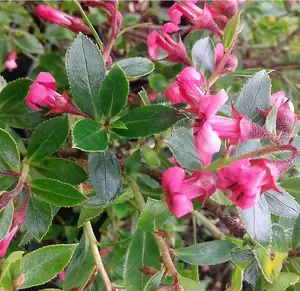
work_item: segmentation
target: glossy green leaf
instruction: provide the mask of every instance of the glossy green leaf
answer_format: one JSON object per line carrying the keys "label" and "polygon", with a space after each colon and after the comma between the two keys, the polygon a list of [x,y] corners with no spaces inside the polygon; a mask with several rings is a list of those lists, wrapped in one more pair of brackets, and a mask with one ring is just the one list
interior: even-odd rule
{"label": "glossy green leaf", "polygon": [[282,189],[283,188],[288,192],[295,198],[298,203],[300,203],[300,177],[291,177],[293,178],[288,178],[283,180],[280,185],[281,185]]}
{"label": "glossy green leaf", "polygon": [[80,33],[79,33],[75,40],[69,49],[67,54],[66,61],[67,72],[74,102],[83,112],[96,119],[100,119],[101,113],[99,94],[99,90],[105,76],[105,66],[103,58],[100,51],[97,46],[92,40]]}
{"label": "glossy green leaf", "polygon": [[300,216],[298,216],[298,217],[295,224],[293,228],[292,239],[292,245],[293,249],[296,249],[300,247]]}
{"label": "glossy green leaf", "polygon": [[240,17],[241,13],[240,10],[237,14],[232,17],[226,25],[225,29],[224,30],[223,41],[225,53],[231,46],[238,32],[240,21]]}
{"label": "glossy green leaf", "polygon": [[109,72],[107,76],[106,76],[100,89],[100,106],[103,113],[106,117],[110,118],[116,116],[122,109],[125,105],[127,101],[127,97],[129,92],[129,86],[127,78],[125,74],[121,68],[116,65]]}
{"label": "glossy green leaf", "polygon": [[84,119],[76,122],[72,132],[73,138],[73,147],[80,149],[84,151],[92,152],[103,151],[107,149],[108,145],[108,141],[107,134],[99,123],[91,119]]}
{"label": "glossy green leaf", "polygon": [[154,168],[157,168],[161,166],[161,161],[158,155],[155,150],[151,148],[147,145],[143,145],[140,149],[142,160],[145,163]]}
{"label": "glossy green leaf", "polygon": [[290,286],[295,284],[299,282],[300,278],[299,276],[293,273],[281,272],[276,280],[274,284],[266,283],[264,285],[265,290],[268,291],[278,291],[285,290]]}
{"label": "glossy green leaf", "polygon": [[200,71],[207,70],[211,72],[213,72],[215,68],[215,52],[214,48],[213,43],[210,37],[206,37],[197,41],[193,46],[192,51],[192,58],[194,66]]}
{"label": "glossy green leaf", "polygon": [[130,58],[121,60],[116,63],[122,68],[122,69],[125,73],[127,77],[134,78],[141,77],[151,73],[154,69],[154,64],[149,59],[140,57],[133,57],[135,58]]}
{"label": "glossy green leaf", "polygon": [[252,238],[263,244],[269,244],[271,237],[271,216],[266,199],[264,195],[262,195],[257,203],[252,207],[245,210],[239,209],[241,219],[244,223],[248,233],[252,236]]}
{"label": "glossy green leaf", "polygon": [[14,32],[14,37],[13,39],[16,45],[22,50],[23,50],[28,53],[35,54],[43,54],[44,52],[44,48],[42,44],[40,42],[34,35],[27,32],[19,29],[15,29]]}
{"label": "glossy green leaf", "polygon": [[67,291],[71,290],[75,290],[75,289],[79,291],[83,290],[84,286],[87,284],[94,272],[94,264],[95,266],[93,255],[91,249],[90,243],[87,236],[85,232],[84,232],[78,246],[75,251],[70,263],[67,269],[66,276],[64,282],[63,290]]}
{"label": "glossy green leaf", "polygon": [[18,128],[31,128],[35,127],[42,122],[45,118],[43,112],[34,111],[30,109],[24,100],[28,93],[30,85],[32,84],[32,81],[28,79],[19,79],[9,83],[0,93],[0,119],[4,121],[7,125]]}
{"label": "glossy green leaf", "polygon": [[124,267],[124,271],[123,278],[125,283],[128,290],[133,291],[141,291],[146,285],[149,278],[140,271],[141,268],[148,266],[158,269],[160,268],[160,261],[159,263],[160,253],[158,247],[152,233],[146,232],[142,232],[137,230],[129,247],[128,250]]}
{"label": "glossy green leaf", "polygon": [[12,224],[14,211],[14,206],[12,202],[10,202],[4,209],[0,214],[0,241],[4,238],[9,231]]}
{"label": "glossy green leaf", "polygon": [[28,254],[23,257],[22,266],[22,271],[24,275],[25,280],[23,285],[21,289],[29,288],[30,287],[40,285],[49,281],[57,275],[61,271],[65,268],[70,261],[73,254],[78,244],[70,244],[68,245],[54,245],[43,247]]}
{"label": "glossy green leaf", "polygon": [[56,151],[62,146],[66,139],[68,135],[69,130],[68,125],[68,121],[66,116],[62,116],[64,117],[59,117],[51,119],[39,125],[33,133],[29,141],[28,148],[28,159],[32,162],[46,157],[52,154]]}
{"label": "glossy green leaf", "polygon": [[148,198],[146,205],[143,211],[140,216],[138,223],[138,228],[142,231],[147,231],[152,232],[160,229],[160,228],[165,221],[170,215],[170,214],[169,210],[167,206],[164,202],[150,198]]}
{"label": "glossy green leaf", "polygon": [[201,164],[200,159],[197,152],[194,144],[194,140],[192,132],[186,128],[181,127],[173,130],[171,137],[166,141],[166,143],[170,149],[178,163],[184,168],[192,170],[198,170],[201,168]]}
{"label": "glossy green leaf", "polygon": [[178,257],[182,261],[189,264],[193,265],[204,266],[213,265],[225,262],[231,259],[231,251],[237,246],[229,241],[213,241],[211,242],[207,242],[203,243],[195,244],[191,246],[174,250],[174,255]]}
{"label": "glossy green leaf", "polygon": [[155,134],[164,131],[172,126],[185,117],[185,116],[172,108],[161,105],[153,105],[149,106],[139,107],[130,111],[118,120],[122,122],[126,125],[127,129],[113,129],[114,132],[122,136],[130,138],[136,138],[143,137]]}
{"label": "glossy green leaf", "polygon": [[110,203],[116,197],[121,186],[121,182],[122,178],[119,164],[114,154],[109,150],[104,152],[94,153],[90,153],[88,159],[88,167],[89,179],[96,193],[102,200],[106,204]]}
{"label": "glossy green leaf", "polygon": [[251,77],[243,87],[235,106],[239,113],[245,115],[252,120],[257,121],[263,120],[261,116],[259,116],[259,111],[256,109],[268,110],[271,106],[271,81],[265,70],[264,70],[257,73]]}
{"label": "glossy green leaf", "polygon": [[189,278],[183,277],[184,276],[179,276],[178,280],[180,284],[180,285],[183,289],[183,291],[192,291],[190,290],[197,291],[205,291],[205,290],[201,284],[200,282],[197,282]]}
{"label": "glossy green leaf", "polygon": [[103,207],[91,208],[81,207],[80,213],[77,225],[79,226],[77,227],[82,227],[84,223],[85,223],[96,217],[97,217],[105,210],[105,206],[101,206]]}
{"label": "glossy green leaf", "polygon": [[54,179],[66,183],[73,185],[77,185],[87,180],[87,174],[84,169],[75,162],[65,159],[49,157],[32,164],[35,166],[39,173],[48,178]]}
{"label": "glossy green leaf", "polygon": [[16,143],[8,132],[0,128],[0,150],[1,148],[0,155],[0,169],[3,170],[13,172],[19,172],[20,170],[20,155]]}
{"label": "glossy green leaf", "polygon": [[43,178],[30,181],[30,185],[33,192],[35,194],[42,200],[53,205],[64,207],[74,206],[80,204],[86,200],[86,197],[81,193],[69,184],[64,183],[56,180]]}
{"label": "glossy green leaf", "polygon": [[51,225],[53,216],[52,211],[51,205],[39,199],[34,195],[31,195],[28,208],[26,213],[24,225],[27,230],[30,233],[39,241],[41,241],[43,237],[44,237]]}

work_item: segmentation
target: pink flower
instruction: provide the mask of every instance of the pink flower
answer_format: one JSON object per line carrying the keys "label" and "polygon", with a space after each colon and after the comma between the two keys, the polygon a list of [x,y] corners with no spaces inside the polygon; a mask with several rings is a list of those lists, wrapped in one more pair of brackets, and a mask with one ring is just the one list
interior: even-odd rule
{"label": "pink flower", "polygon": [[18,66],[16,62],[17,56],[16,52],[14,51],[16,50],[12,50],[9,54],[6,61],[5,62],[5,68],[9,71],[11,71],[17,68]]}
{"label": "pink flower", "polygon": [[41,107],[49,107],[53,108],[47,113],[68,113],[80,115],[84,114],[78,110],[72,103],[68,96],[64,92],[62,95],[56,92],[57,87],[56,82],[54,78],[50,73],[46,72],[40,72],[37,77],[33,84],[31,86],[27,96],[25,100],[28,106],[32,109],[37,111],[41,111]]}
{"label": "pink flower", "polygon": [[220,14],[224,15],[230,19],[238,12],[238,1],[234,0],[214,0],[214,7]]}
{"label": "pink flower", "polygon": [[[238,65],[238,61],[236,57],[234,55],[230,54],[225,64],[220,73],[221,76],[223,76],[230,73],[235,71]],[[224,50],[224,47],[222,43],[218,43],[216,46],[215,50],[216,68],[225,54]]]}
{"label": "pink flower", "polygon": [[162,33],[159,33],[155,30],[151,32],[147,39],[148,53],[155,61],[160,59],[158,55],[160,50],[161,50],[167,53],[167,57],[163,58],[171,62],[179,63],[183,63],[190,66],[190,60],[187,54],[186,49],[180,37],[178,43],[175,42],[167,32],[172,32],[173,24],[170,29],[170,24],[163,26],[163,29]]}
{"label": "pink flower", "polygon": [[90,28],[83,23],[82,19],[67,14],[63,12],[49,6],[45,5],[38,5],[35,10],[36,15],[41,18],[59,25],[68,29],[76,33],[81,32],[87,34],[91,34]]}
{"label": "pink flower", "polygon": [[2,240],[1,242],[0,240],[0,258],[4,257],[6,253],[12,239],[18,230],[19,227],[18,226],[14,226]]}

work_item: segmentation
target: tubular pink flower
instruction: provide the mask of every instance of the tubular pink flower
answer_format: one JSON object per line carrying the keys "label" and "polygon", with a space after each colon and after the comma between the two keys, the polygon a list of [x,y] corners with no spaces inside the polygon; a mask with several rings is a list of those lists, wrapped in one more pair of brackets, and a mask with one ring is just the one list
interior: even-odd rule
{"label": "tubular pink flower", "polygon": [[49,6],[45,5],[38,5],[35,10],[36,15],[41,18],[59,25],[68,29],[76,33],[81,32],[87,34],[91,34],[90,28],[84,24],[84,22],[80,18],[69,15],[63,12]]}
{"label": "tubular pink flower", "polygon": [[[221,72],[219,72],[221,76],[223,76],[230,73],[235,71],[238,65],[238,60],[234,55],[230,54]],[[218,43],[216,46],[215,50],[216,68],[223,57],[225,53],[224,51],[224,47],[222,43]]]}
{"label": "tubular pink flower", "polygon": [[4,257],[6,253],[12,239],[17,232],[19,227],[17,226],[16,226],[12,228],[0,243],[0,258]]}
{"label": "tubular pink flower", "polygon": [[160,60],[158,54],[160,50],[165,51],[168,55],[163,59],[165,59],[171,62],[179,63],[183,63],[190,66],[190,60],[187,54],[186,49],[180,37],[178,43],[175,42],[168,33],[163,31],[170,31],[170,25],[163,27],[162,33],[159,33],[155,30],[150,33],[147,40],[148,53],[152,59],[156,60]]}
{"label": "tubular pink flower", "polygon": [[214,7],[220,14],[224,15],[230,19],[238,12],[238,1],[234,0],[214,0]]}
{"label": "tubular pink flower", "polygon": [[5,68],[9,71],[11,71],[17,68],[18,66],[16,62],[17,58],[17,54],[16,54],[15,50],[12,50],[8,55],[7,60],[5,62]]}
{"label": "tubular pink flower", "polygon": [[56,82],[54,78],[50,73],[46,72],[40,72],[37,77],[33,84],[31,86],[27,96],[26,96],[25,100],[28,106],[32,109],[40,112],[42,107],[49,107],[53,108],[47,113],[69,113],[79,115],[83,115],[83,113],[78,110],[72,103],[69,97],[64,93],[62,95],[56,92],[57,87]]}

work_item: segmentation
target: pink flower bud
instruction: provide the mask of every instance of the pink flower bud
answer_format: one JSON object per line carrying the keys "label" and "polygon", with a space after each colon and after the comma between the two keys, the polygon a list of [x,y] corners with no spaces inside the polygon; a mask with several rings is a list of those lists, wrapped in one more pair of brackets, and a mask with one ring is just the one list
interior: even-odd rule
{"label": "pink flower bud", "polygon": [[[220,72],[217,72],[222,76],[223,76],[230,73],[235,71],[238,65],[238,60],[234,55],[230,54],[224,66]],[[216,68],[224,56],[225,52],[224,51],[224,47],[222,43],[218,43],[216,46],[215,50]]]}
{"label": "pink flower bud", "polygon": [[12,239],[17,232],[19,227],[18,226],[14,226],[9,232],[0,242],[0,258],[4,257],[6,253],[10,243]]}
{"label": "pink flower bud", "polygon": [[82,19],[67,14],[63,12],[49,6],[45,5],[38,5],[35,10],[36,15],[41,18],[59,25],[68,29],[76,33],[81,32],[87,34],[91,34],[90,28],[83,23]]}
{"label": "pink flower bud", "polygon": [[159,33],[155,30],[151,32],[147,39],[148,53],[155,61],[160,59],[158,55],[160,50],[164,51],[168,56],[163,58],[171,62],[179,63],[183,63],[190,66],[190,60],[187,54],[186,49],[180,37],[178,43],[175,42],[168,33],[164,32],[165,31],[169,31],[170,26],[165,26],[167,27],[163,27],[163,33]]}
{"label": "pink flower bud", "polygon": [[18,66],[16,62],[17,56],[16,52],[14,51],[16,50],[12,50],[9,54],[6,61],[5,62],[5,68],[9,71],[11,71],[17,68]]}
{"label": "pink flower bud", "polygon": [[238,12],[238,4],[236,0],[215,0],[214,3],[214,7],[220,14],[224,15],[230,19]]}
{"label": "pink flower bud", "polygon": [[40,72],[37,77],[33,84],[31,86],[27,96],[25,100],[28,106],[32,109],[40,112],[42,107],[49,107],[53,108],[47,113],[68,113],[80,115],[84,114],[78,110],[72,103],[69,97],[64,93],[61,95],[55,91],[57,87],[56,82],[54,78],[50,73],[46,72]]}

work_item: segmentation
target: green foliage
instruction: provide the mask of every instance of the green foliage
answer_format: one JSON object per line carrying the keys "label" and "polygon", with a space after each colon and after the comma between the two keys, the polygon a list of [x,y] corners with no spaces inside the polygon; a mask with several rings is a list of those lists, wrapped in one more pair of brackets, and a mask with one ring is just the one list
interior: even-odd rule
{"label": "green foliage", "polygon": [[223,39],[224,48],[225,52],[231,47],[238,32],[239,27],[240,23],[240,18],[241,12],[238,12],[237,14],[233,16],[227,24],[224,30],[224,34]]}
{"label": "green foliage", "polygon": [[130,58],[121,60],[116,63],[125,73],[128,78],[136,78],[144,76],[150,74],[154,69],[154,65],[149,59],[140,57],[133,57],[135,58]]}
{"label": "green foliage", "polygon": [[14,207],[13,203],[11,201],[6,207],[0,214],[0,241],[6,236],[9,231],[12,224],[13,219]]}

